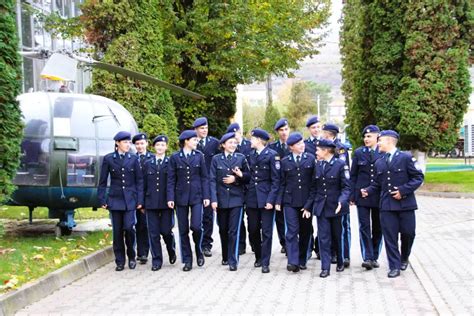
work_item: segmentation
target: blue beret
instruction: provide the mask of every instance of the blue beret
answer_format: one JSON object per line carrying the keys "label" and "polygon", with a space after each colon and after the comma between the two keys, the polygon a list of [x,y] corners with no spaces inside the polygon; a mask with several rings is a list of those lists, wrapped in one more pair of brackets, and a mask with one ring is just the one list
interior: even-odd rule
{"label": "blue beret", "polygon": [[240,130],[240,125],[237,123],[233,123],[229,125],[226,131],[226,133],[235,132],[239,130]]}
{"label": "blue beret", "polygon": [[386,136],[387,136],[399,139],[399,135],[396,131],[390,130],[384,130],[379,133],[379,137]]}
{"label": "blue beret", "polygon": [[276,131],[282,127],[286,126],[287,124],[288,126],[288,120],[286,118],[283,118],[279,119],[276,123],[274,127],[275,132]]}
{"label": "blue beret", "polygon": [[179,139],[181,141],[195,137],[197,137],[197,135],[195,131],[193,130],[185,130],[180,134]]}
{"label": "blue beret", "polygon": [[339,133],[339,129],[336,125],[331,123],[327,123],[326,125],[325,123],[322,129],[322,130],[327,131],[331,131],[337,133]]}
{"label": "blue beret", "polygon": [[297,132],[293,132],[295,133],[291,133],[288,138],[286,144],[287,142],[287,145],[291,146],[301,141],[303,138],[302,134],[301,134]]}
{"label": "blue beret", "polygon": [[255,137],[257,137],[267,141],[270,139],[270,136],[267,131],[264,130],[260,128],[255,128],[255,129],[251,131],[251,135]]}
{"label": "blue beret", "polygon": [[153,144],[152,142],[153,147],[157,142],[163,142],[168,143],[168,137],[164,135],[159,135],[153,139]]}
{"label": "blue beret", "polygon": [[332,148],[336,148],[336,144],[333,141],[325,139],[319,139],[316,145],[318,147]]}
{"label": "blue beret", "polygon": [[147,140],[147,135],[144,133],[139,133],[135,135],[132,139],[132,143],[135,144],[136,141],[141,140]]}
{"label": "blue beret", "polygon": [[193,124],[193,128],[197,128],[201,126],[208,125],[208,122],[206,117],[200,117],[195,120]]}
{"label": "blue beret", "polygon": [[370,125],[366,126],[363,130],[363,133],[361,134],[365,135],[367,133],[379,133],[380,131],[379,127],[375,125]]}
{"label": "blue beret", "polygon": [[124,131],[120,131],[115,135],[113,139],[116,141],[129,140],[131,140],[131,133]]}
{"label": "blue beret", "polygon": [[220,144],[221,144],[225,143],[228,139],[235,138],[235,132],[229,132],[231,133],[227,133],[222,136],[220,140]]}
{"label": "blue beret", "polygon": [[318,117],[316,116],[312,116],[309,118],[308,119],[306,123],[306,127],[309,127],[314,124],[320,122]]}

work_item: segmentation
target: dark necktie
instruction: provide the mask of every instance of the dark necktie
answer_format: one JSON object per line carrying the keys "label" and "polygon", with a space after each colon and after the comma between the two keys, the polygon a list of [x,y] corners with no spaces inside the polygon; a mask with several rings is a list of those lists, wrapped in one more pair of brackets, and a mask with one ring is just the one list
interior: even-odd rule
{"label": "dark necktie", "polygon": [[322,168],[323,172],[324,172],[327,162],[327,161],[324,160],[322,164]]}
{"label": "dark necktie", "polygon": [[186,159],[188,159],[188,161],[191,155],[189,152],[187,155],[186,153]]}
{"label": "dark necktie", "polygon": [[391,161],[391,154],[389,153],[387,153],[386,157],[387,163],[390,163]]}
{"label": "dark necktie", "polygon": [[230,154],[228,154],[227,157],[228,160],[231,160],[232,159],[232,155]]}
{"label": "dark necktie", "polygon": [[282,143],[282,145],[281,145],[283,150],[286,150],[287,146],[286,143]]}
{"label": "dark necktie", "polygon": [[125,156],[124,154],[120,154],[120,159],[122,159],[123,160]]}
{"label": "dark necktie", "polygon": [[161,165],[162,161],[162,159],[158,159],[157,163],[159,164],[157,165]]}
{"label": "dark necktie", "polygon": [[299,155],[296,157],[296,162],[297,166],[300,166],[300,162],[301,158]]}
{"label": "dark necktie", "polygon": [[369,152],[370,160],[371,161],[373,161],[374,152],[376,152],[372,149],[371,148]]}
{"label": "dark necktie", "polygon": [[145,156],[146,155],[140,154],[139,156],[141,161],[142,160],[143,160]]}
{"label": "dark necktie", "polygon": [[203,148],[204,148],[204,139],[200,139],[199,142],[200,147]]}

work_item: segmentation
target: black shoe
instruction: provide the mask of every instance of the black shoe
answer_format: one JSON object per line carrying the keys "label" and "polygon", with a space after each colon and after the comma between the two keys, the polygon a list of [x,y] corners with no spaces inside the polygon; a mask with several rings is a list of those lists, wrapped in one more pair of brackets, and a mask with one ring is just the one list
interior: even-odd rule
{"label": "black shoe", "polygon": [[205,261],[204,257],[198,257],[197,260],[197,265],[200,267],[204,265]]}
{"label": "black shoe", "polygon": [[307,268],[308,267],[304,264],[300,264],[299,266],[300,270],[306,270]]}
{"label": "black shoe", "polygon": [[228,261],[226,260],[222,260],[221,264],[225,266],[226,265],[228,265]]}
{"label": "black shoe", "polygon": [[176,262],[177,258],[176,253],[174,252],[170,254],[169,255],[169,260],[170,264],[174,264]]}
{"label": "black shoe", "polygon": [[388,274],[388,278],[394,278],[400,276],[400,270],[396,269],[392,269],[394,270],[390,270]]}
{"label": "black shoe", "polygon": [[192,268],[192,264],[188,263],[185,263],[183,267],[183,271],[187,272],[191,270]]}
{"label": "black shoe", "polygon": [[237,266],[233,265],[230,265],[229,268],[230,271],[237,271]]}
{"label": "black shoe", "polygon": [[161,269],[161,266],[157,265],[155,266],[154,264],[151,269],[153,271],[157,271]]}
{"label": "black shoe", "polygon": [[300,269],[299,266],[291,264],[288,264],[287,266],[287,270],[291,272],[299,272]]}
{"label": "black shoe", "polygon": [[134,269],[136,268],[136,264],[137,264],[135,260],[131,260],[133,261],[129,261],[128,265],[130,269]]}
{"label": "black shoe", "polygon": [[262,273],[269,273],[270,271],[269,267],[267,266],[262,266]]}
{"label": "black shoe", "polygon": [[350,259],[349,258],[345,258],[344,261],[344,267],[347,268],[350,266]]}
{"label": "black shoe", "polygon": [[280,251],[282,254],[286,254],[286,247],[284,246],[282,246]]}
{"label": "black shoe", "polygon": [[379,268],[380,266],[378,262],[376,261],[378,260],[373,260],[372,263],[372,267],[375,268]]}
{"label": "black shoe", "polygon": [[124,269],[124,265],[117,265],[115,269],[115,271],[123,271]]}
{"label": "black shoe", "polygon": [[238,254],[241,255],[245,254],[246,252],[246,250],[244,249],[239,249],[239,250]]}
{"label": "black shoe", "polygon": [[212,257],[212,253],[210,249],[204,248],[203,251],[204,256],[207,257]]}
{"label": "black shoe", "polygon": [[325,278],[329,276],[330,274],[329,270],[322,270],[320,274],[321,279],[322,278]]}
{"label": "black shoe", "polygon": [[260,259],[257,259],[254,264],[254,268],[255,266],[257,268],[262,266],[261,261]]}
{"label": "black shoe", "polygon": [[336,264],[337,262],[337,256],[332,256],[331,259],[331,264]]}
{"label": "black shoe", "polygon": [[408,267],[409,262],[407,261],[403,261],[402,260],[400,269],[403,271],[405,271]]}
{"label": "black shoe", "polygon": [[343,272],[345,268],[345,266],[343,265],[341,266],[337,266],[336,269],[337,272]]}
{"label": "black shoe", "polygon": [[364,260],[362,264],[362,267],[368,270],[372,270],[373,266],[372,261],[368,260]]}
{"label": "black shoe", "polygon": [[145,256],[140,256],[136,259],[138,260],[140,264],[146,264],[147,262],[147,257]]}

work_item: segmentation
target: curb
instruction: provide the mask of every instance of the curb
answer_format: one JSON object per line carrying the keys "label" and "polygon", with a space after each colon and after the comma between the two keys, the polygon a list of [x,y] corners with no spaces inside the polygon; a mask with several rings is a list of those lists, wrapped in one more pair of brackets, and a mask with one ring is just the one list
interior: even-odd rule
{"label": "curb", "polygon": [[0,316],[8,315],[12,315],[17,311],[49,295],[55,291],[83,277],[104,265],[112,261],[114,257],[112,246],[97,251],[77,261],[63,267],[37,280],[23,286],[13,292],[0,296]]}
{"label": "curb", "polygon": [[469,199],[474,199],[474,193],[451,192],[438,192],[420,191],[416,191],[415,195],[432,197],[447,198],[455,198],[460,199],[458,198]]}
{"label": "curb", "polygon": [[432,281],[420,262],[417,257],[417,256],[412,254],[410,261],[410,265],[425,291],[430,299],[438,314],[439,315],[454,315],[443,297]]}

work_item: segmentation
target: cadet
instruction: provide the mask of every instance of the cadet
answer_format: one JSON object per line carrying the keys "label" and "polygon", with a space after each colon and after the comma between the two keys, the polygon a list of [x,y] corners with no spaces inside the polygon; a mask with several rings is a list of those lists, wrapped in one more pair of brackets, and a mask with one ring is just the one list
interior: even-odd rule
{"label": "cadet", "polygon": [[275,212],[274,207],[279,189],[280,177],[280,162],[279,157],[276,152],[266,146],[270,136],[264,129],[256,128],[251,133],[251,145],[253,149],[248,158],[249,168],[250,166],[251,177],[246,194],[246,204],[248,217],[249,233],[250,241],[254,248],[256,260],[254,264],[255,267],[262,267],[262,273],[270,273],[269,268],[272,244],[273,226],[275,219]]}
{"label": "cadet", "polygon": [[[147,223],[146,218],[145,211],[142,207],[142,209],[136,211],[136,223],[135,227],[136,231],[137,255],[137,258],[140,264],[146,264],[150,247],[149,243],[148,234]],[[148,144],[147,135],[144,133],[139,133],[132,138],[132,142],[135,146],[137,153],[142,169],[143,169],[145,161],[151,158],[152,154],[147,150]]]}
{"label": "cadet", "polygon": [[[367,189],[361,189],[362,197],[366,197],[380,192],[380,218],[382,230],[385,242],[385,247],[389,263],[389,270],[388,277],[392,278],[400,276],[400,270],[406,270],[409,262],[409,257],[415,236],[415,211],[417,207],[416,199],[414,193],[417,188],[423,183],[424,176],[415,159],[409,154],[402,152],[396,147],[399,137],[397,132],[390,130],[380,131],[378,144],[380,151],[385,153],[384,157],[380,159],[375,163],[376,177],[374,182]],[[398,238],[399,232],[401,241],[401,254],[398,247]]]}
{"label": "cadet", "polygon": [[352,158],[351,179],[351,203],[354,203],[357,207],[359,223],[359,234],[361,250],[363,261],[362,266],[368,270],[379,267],[378,260],[382,245],[382,234],[380,224],[379,201],[379,193],[373,193],[370,197],[362,198],[360,190],[369,186],[375,181],[375,162],[383,155],[378,151],[377,140],[378,134],[380,131],[376,125],[368,125],[363,130],[363,138],[365,146],[361,146],[355,150]]}
{"label": "cadet", "polygon": [[229,265],[229,271],[237,271],[239,251],[239,241],[240,225],[242,221],[244,198],[244,185],[249,181],[250,177],[249,168],[244,155],[235,152],[237,145],[237,141],[235,137],[235,133],[227,133],[221,137],[220,143],[223,149],[223,153],[214,156],[211,163],[210,178],[211,204],[212,208],[217,212],[217,222],[219,226],[219,232],[221,240],[222,254],[222,265]]}
{"label": "cadet", "polygon": [[[289,136],[290,130],[287,118],[281,118],[275,123],[274,130],[278,133],[279,140],[276,141],[270,144],[268,147],[274,150],[278,155],[280,160],[287,156],[290,152],[286,143]],[[276,212],[276,223],[277,231],[281,247],[281,253],[286,253],[285,236],[285,225],[284,212]]]}
{"label": "cadet", "polygon": [[[171,155],[168,167],[168,178],[167,195],[168,207],[173,209],[176,204],[182,259],[184,264],[183,271],[190,271],[192,268],[192,252],[189,237],[189,230],[191,227],[195,247],[197,262],[198,266],[203,266],[205,261],[202,250],[203,228],[202,224],[203,212],[203,207],[209,206],[210,200],[208,175],[204,156],[200,151],[196,151],[197,143],[198,142],[196,132],[192,130],[185,130],[180,134],[179,138],[181,150]],[[190,219],[192,223],[189,223],[189,213],[191,213]]]}
{"label": "cadet", "polygon": [[[235,132],[235,137],[237,141],[237,147],[236,152],[243,154],[246,158],[250,154],[251,148],[250,141],[244,138],[239,124],[237,123],[233,123],[228,126],[226,133]],[[240,225],[239,244],[239,255],[242,255],[246,253],[246,240],[247,236],[246,233],[246,229],[244,220],[244,216],[242,216],[241,227]],[[244,214],[246,213],[244,207]],[[251,246],[251,247],[253,251],[253,246]]]}
{"label": "cadet", "polygon": [[309,153],[313,155],[316,155],[316,145],[317,141],[321,138],[321,122],[320,122],[318,117],[316,116],[312,116],[306,121],[306,126],[310,134],[310,136],[304,141],[305,143],[305,152]]}
{"label": "cadet", "polygon": [[344,243],[342,239],[342,223],[343,215],[349,214],[349,199],[351,191],[350,186],[350,174],[349,169],[343,161],[335,157],[335,153],[336,145],[330,140],[323,139],[318,142],[317,149],[318,162],[316,167],[311,191],[311,195],[305,207],[304,216],[306,217],[310,216],[309,210],[312,206],[313,214],[317,216],[319,246],[321,258],[321,270],[320,277],[324,278],[330,275],[332,244],[335,241],[335,245],[337,260],[337,266],[336,271],[340,272],[344,271]]}
{"label": "cadet", "polygon": [[[344,162],[345,162],[348,168],[350,167],[349,162],[349,156],[348,147],[343,144],[337,137],[339,132],[339,128],[335,125],[330,123],[326,123],[322,128],[323,132],[323,138],[333,141],[336,147],[335,150],[335,156]],[[350,219],[350,215],[348,214],[343,216],[343,220],[344,246],[344,266],[349,268],[350,264],[350,256],[351,236]],[[335,258],[333,258],[331,262],[335,263]]]}
{"label": "cadet", "polygon": [[311,252],[310,247],[310,240],[312,237],[312,216],[304,217],[302,211],[308,199],[311,186],[313,172],[315,165],[315,156],[305,152],[305,144],[303,140],[303,136],[299,133],[291,133],[288,139],[287,143],[292,153],[281,160],[281,182],[276,207],[277,212],[283,207],[286,231],[286,247],[288,259],[287,271],[298,272],[300,269],[305,270],[308,257]]}
{"label": "cadet", "polygon": [[[114,136],[115,144],[115,151],[106,155],[103,160],[102,164],[98,189],[98,199],[101,207],[110,211],[113,233],[113,248],[115,256],[116,271],[123,271],[125,263],[125,256],[124,233],[129,269],[136,269],[135,236],[136,210],[142,208],[143,202],[143,177],[140,163],[136,155],[129,153],[131,136],[129,132],[121,131]],[[107,198],[106,193],[107,181],[110,174],[110,186]]]}
{"label": "cadet", "polygon": [[154,139],[152,144],[155,149],[156,154],[144,163],[144,180],[145,202],[146,215],[152,258],[152,271],[156,271],[160,269],[163,262],[163,258],[160,237],[161,234],[166,245],[169,258],[169,262],[173,265],[176,261],[175,240],[172,230],[174,223],[174,210],[167,205],[167,182],[169,159],[166,154],[168,139],[165,135],[159,135]]}
{"label": "cadet", "polygon": [[[215,138],[211,136],[208,136],[208,122],[206,117],[200,117],[195,120],[193,126],[194,129],[197,134],[198,140],[199,142],[197,146],[197,149],[204,154],[207,172],[209,177],[209,173],[212,157],[219,153],[219,141]],[[203,220],[202,218],[204,232],[203,235],[202,246],[203,252],[206,257],[212,257],[212,251],[211,253],[213,239],[212,238],[214,223],[214,213],[210,205],[204,207]]]}

